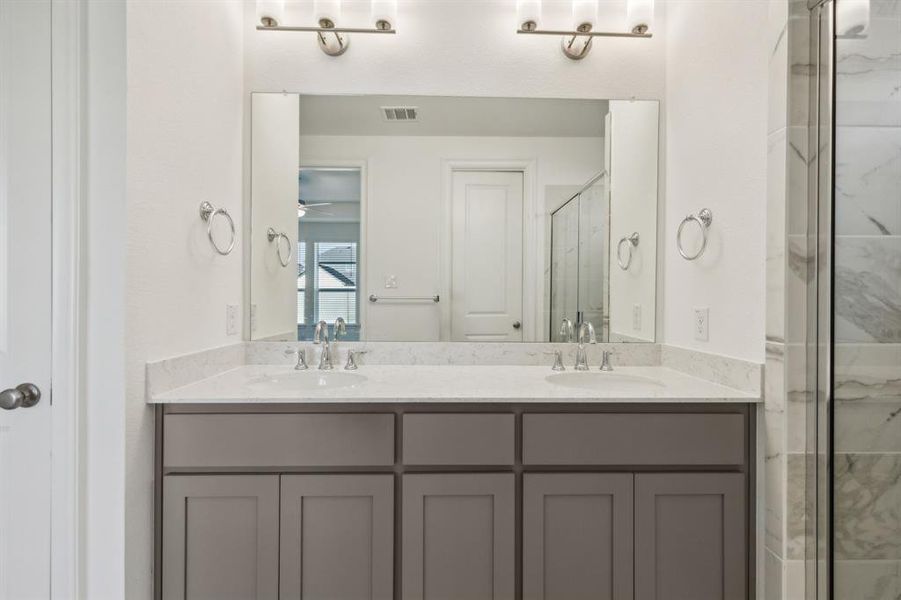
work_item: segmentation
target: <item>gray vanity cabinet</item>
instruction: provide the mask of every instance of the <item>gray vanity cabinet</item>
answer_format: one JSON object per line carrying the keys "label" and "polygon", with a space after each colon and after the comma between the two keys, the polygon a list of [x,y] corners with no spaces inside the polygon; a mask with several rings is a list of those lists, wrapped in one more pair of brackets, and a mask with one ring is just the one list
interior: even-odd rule
{"label": "gray vanity cabinet", "polygon": [[480,474],[423,474],[403,475],[403,535],[402,596],[404,600],[445,599],[462,600],[512,600],[515,595],[515,482],[513,473],[484,473]]}
{"label": "gray vanity cabinet", "polygon": [[166,476],[163,506],[162,596],[167,600],[278,600],[279,523],[279,477],[275,475],[242,475],[182,476]]}
{"label": "gray vanity cabinet", "polygon": [[629,473],[562,473],[558,474],[525,474],[523,480],[523,600],[631,600],[633,596],[633,475]]}
{"label": "gray vanity cabinet", "polygon": [[663,473],[659,474],[636,474],[635,479],[636,512],[635,519],[635,557],[636,577],[635,600],[731,600],[747,598],[747,520],[745,502],[745,477],[739,473]]}
{"label": "gray vanity cabinet", "polygon": [[749,600],[757,590],[752,578],[754,494],[751,440],[756,440],[751,406],[519,404],[433,406],[416,403],[391,405],[218,405],[174,406],[158,413],[156,600]]}
{"label": "gray vanity cabinet", "polygon": [[389,600],[393,599],[394,499],[394,476],[389,474],[371,475],[284,475],[281,479],[280,600]]}

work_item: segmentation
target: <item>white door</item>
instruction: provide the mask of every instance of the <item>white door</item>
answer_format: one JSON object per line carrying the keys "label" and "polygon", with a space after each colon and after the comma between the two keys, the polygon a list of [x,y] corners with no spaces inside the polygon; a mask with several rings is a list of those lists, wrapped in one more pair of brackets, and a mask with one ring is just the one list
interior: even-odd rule
{"label": "white door", "polygon": [[[51,235],[51,193],[50,0],[11,1],[0,0],[0,405],[7,410],[0,409],[0,600],[47,599],[50,595],[50,464]],[[35,405],[29,406],[36,397],[25,384],[32,384],[44,394]]]}
{"label": "white door", "polygon": [[452,185],[452,262],[451,301],[451,333],[453,341],[522,341],[523,250],[522,246],[523,214],[523,173],[513,172],[454,171]]}

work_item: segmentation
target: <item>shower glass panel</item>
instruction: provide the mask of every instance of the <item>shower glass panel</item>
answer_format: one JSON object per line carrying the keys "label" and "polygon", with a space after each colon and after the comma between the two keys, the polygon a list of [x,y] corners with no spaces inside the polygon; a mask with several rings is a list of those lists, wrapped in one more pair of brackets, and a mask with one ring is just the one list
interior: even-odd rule
{"label": "shower glass panel", "polygon": [[602,180],[570,199],[551,214],[550,299],[549,340],[556,342],[567,341],[561,333],[561,324],[564,318],[570,320],[576,328],[583,322],[590,322],[594,327],[598,341],[608,341],[607,322],[608,290],[604,282],[609,280],[609,241],[608,236],[609,204]]}
{"label": "shower glass panel", "polygon": [[833,280],[832,437],[833,478],[832,485],[832,597],[838,600],[898,598],[901,593],[901,3],[897,0],[870,0],[868,25],[861,31],[851,0],[835,0],[834,73],[834,173]]}

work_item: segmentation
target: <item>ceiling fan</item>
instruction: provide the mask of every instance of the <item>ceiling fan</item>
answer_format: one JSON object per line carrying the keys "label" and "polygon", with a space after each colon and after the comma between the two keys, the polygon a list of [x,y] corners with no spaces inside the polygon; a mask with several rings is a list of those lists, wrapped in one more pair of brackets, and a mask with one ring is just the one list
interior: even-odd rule
{"label": "ceiling fan", "polygon": [[334,203],[327,202],[308,204],[299,199],[297,208],[298,212],[298,218],[302,218],[309,212],[313,216],[332,216],[331,213],[321,210],[321,207],[329,206]]}

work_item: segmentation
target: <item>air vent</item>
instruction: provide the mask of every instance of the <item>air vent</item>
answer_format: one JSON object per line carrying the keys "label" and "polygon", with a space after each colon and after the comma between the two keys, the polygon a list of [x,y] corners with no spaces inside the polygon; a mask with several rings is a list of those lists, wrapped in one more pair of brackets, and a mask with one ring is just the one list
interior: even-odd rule
{"label": "air vent", "polygon": [[418,108],[409,106],[383,106],[381,109],[384,120],[391,122],[413,122],[418,120]]}

